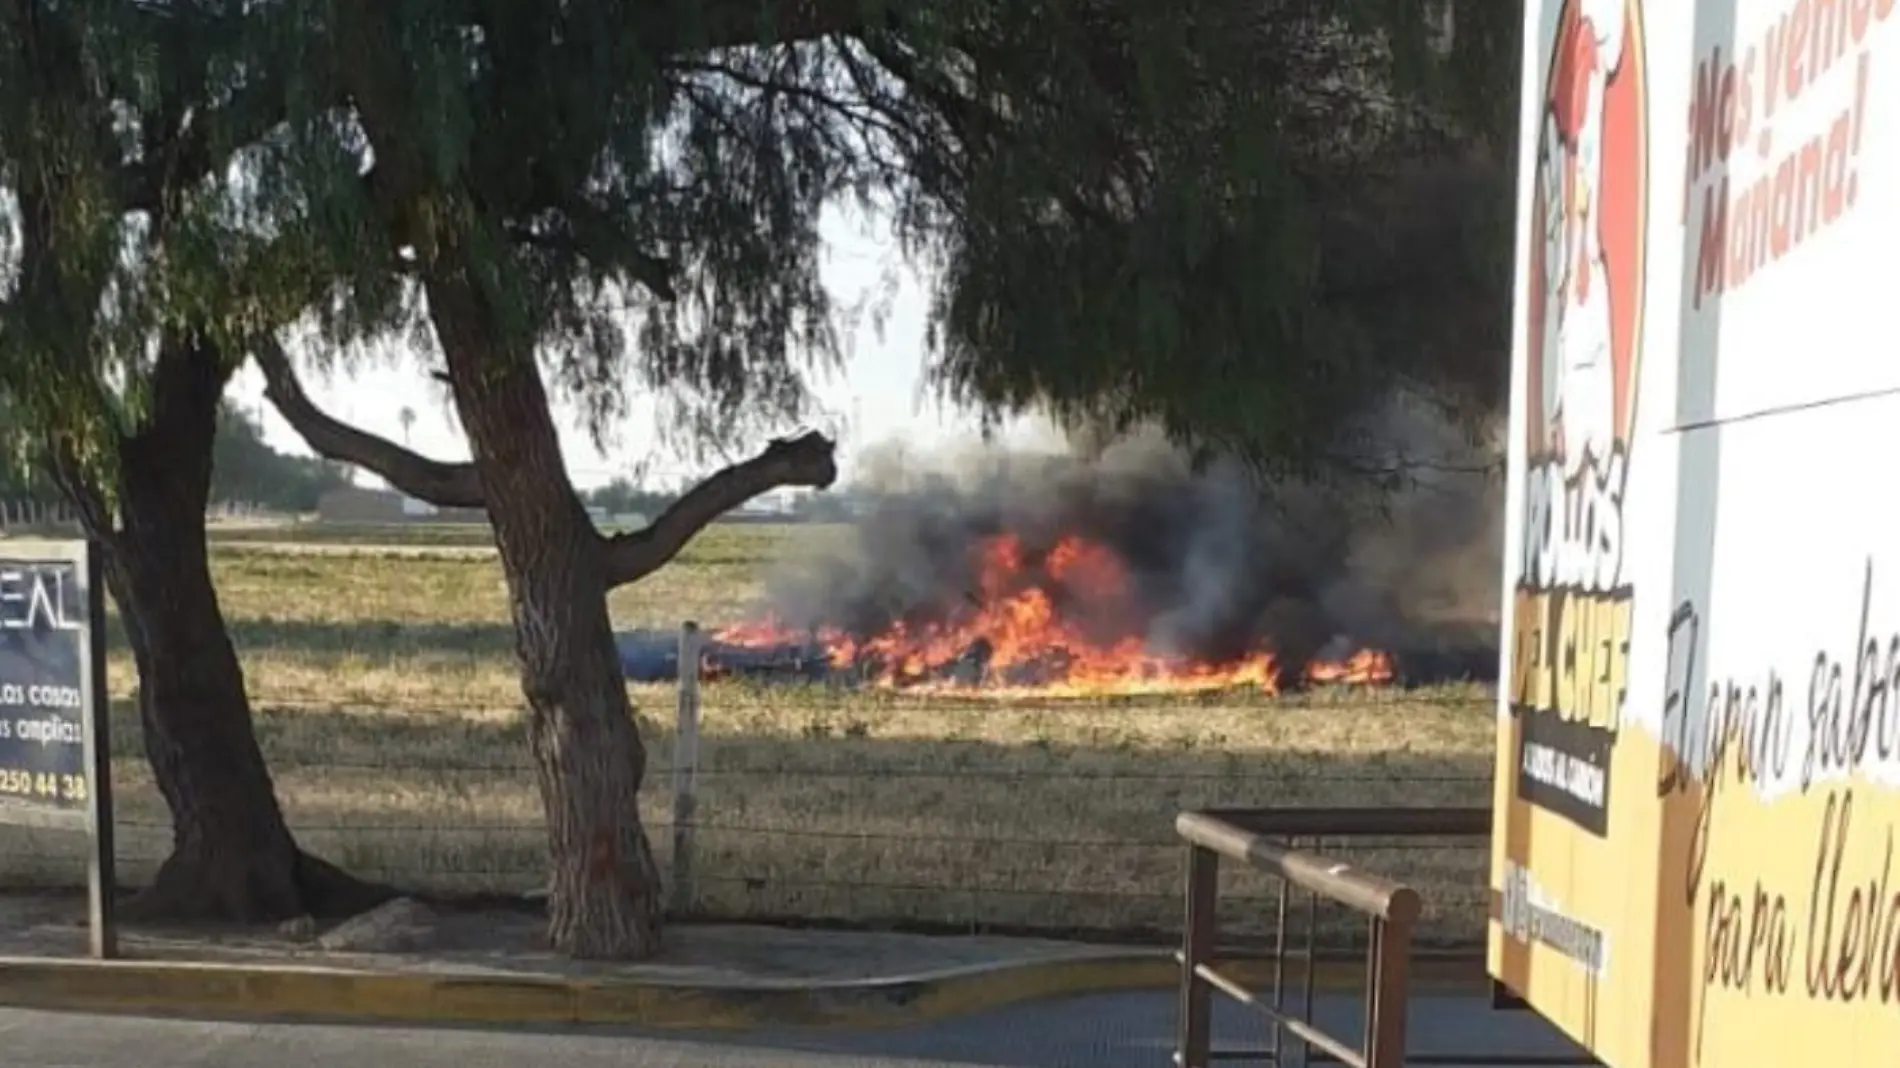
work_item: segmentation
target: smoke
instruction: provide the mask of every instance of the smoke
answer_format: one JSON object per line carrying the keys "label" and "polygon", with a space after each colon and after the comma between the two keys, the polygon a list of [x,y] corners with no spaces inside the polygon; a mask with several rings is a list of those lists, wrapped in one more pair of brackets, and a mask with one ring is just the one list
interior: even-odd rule
{"label": "smoke", "polygon": [[767,584],[772,611],[786,626],[838,628],[861,638],[953,617],[982,596],[981,546],[996,535],[1015,535],[1032,570],[1065,538],[1078,536],[1112,551],[1125,578],[1124,597],[1068,603],[1068,618],[1097,641],[1138,636],[1148,651],[1220,664],[1266,648],[1294,661],[1343,655],[1363,645],[1393,650],[1441,649],[1485,630],[1497,610],[1503,493],[1496,430],[1474,436],[1419,399],[1397,393],[1358,426],[1353,455],[1361,466],[1402,476],[1404,485],[1381,493],[1369,485],[1258,484],[1236,463],[1218,460],[1199,469],[1157,434],[1141,433],[1102,446],[1043,449],[970,448],[921,455],[895,444],[862,455],[856,487],[870,503],[852,525],[849,543],[820,561],[785,565]]}

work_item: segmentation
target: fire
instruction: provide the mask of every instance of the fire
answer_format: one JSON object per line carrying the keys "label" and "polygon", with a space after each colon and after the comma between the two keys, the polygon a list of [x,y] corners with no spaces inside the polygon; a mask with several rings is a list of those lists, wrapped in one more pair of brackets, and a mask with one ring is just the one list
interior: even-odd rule
{"label": "fire", "polygon": [[796,643],[804,639],[804,634],[782,625],[774,618],[765,620],[733,624],[714,632],[712,638],[715,642],[742,647],[761,647]]}
{"label": "fire", "polygon": [[[728,626],[712,635],[716,643],[751,648],[816,643],[836,669],[857,673],[871,684],[914,691],[1061,696],[1090,696],[1195,692],[1249,688],[1273,694],[1281,688],[1281,669],[1273,651],[1263,648],[1220,663],[1204,662],[1152,649],[1142,635],[1112,632],[1116,622],[1133,618],[1129,576],[1122,560],[1107,547],[1080,537],[1063,537],[1044,553],[1032,553],[1016,535],[1002,534],[979,543],[975,583],[958,606],[938,620],[894,624],[881,633],[857,637],[827,626],[808,632],[787,628],[770,619]],[[1311,684],[1385,683],[1395,677],[1391,657],[1376,650],[1360,650],[1344,660],[1309,663],[1304,678]]]}
{"label": "fire", "polygon": [[1334,684],[1389,684],[1396,676],[1395,665],[1387,652],[1369,649],[1362,649],[1341,661],[1313,661],[1306,667],[1307,682],[1317,685]]}

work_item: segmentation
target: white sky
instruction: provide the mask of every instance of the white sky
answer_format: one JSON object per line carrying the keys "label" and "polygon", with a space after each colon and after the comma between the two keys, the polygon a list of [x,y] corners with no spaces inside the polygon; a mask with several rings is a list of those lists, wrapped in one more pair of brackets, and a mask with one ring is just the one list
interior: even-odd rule
{"label": "white sky", "polygon": [[[886,232],[834,212],[822,227],[830,247],[825,282],[840,306],[878,296],[894,272],[898,284],[881,331],[864,315],[847,341],[847,358],[842,373],[829,373],[812,383],[823,411],[813,414],[812,425],[840,435],[841,482],[850,482],[856,455],[867,446],[899,439],[924,450],[977,440],[977,421],[973,413],[957,410],[924,393],[922,381],[927,300],[920,278],[905,262]],[[406,406],[417,414],[407,440],[416,451],[444,460],[467,459],[467,443],[449,416],[445,392],[408,356],[396,365],[365,368],[349,376],[306,373],[306,389],[328,413],[396,441],[405,440],[399,415]],[[672,454],[653,456],[657,443],[652,424],[637,418],[618,428],[608,455],[596,450],[573,410],[557,410],[569,472],[579,486],[589,487],[632,472],[635,463],[648,456],[651,479],[671,481],[706,473]],[[281,451],[309,454],[306,445],[262,398],[262,378],[247,364],[230,388],[234,399],[263,415],[266,440]],[[1038,422],[1023,421],[1006,428],[1007,441],[1049,440]],[[735,443],[734,458],[752,454],[766,443],[762,440]]]}

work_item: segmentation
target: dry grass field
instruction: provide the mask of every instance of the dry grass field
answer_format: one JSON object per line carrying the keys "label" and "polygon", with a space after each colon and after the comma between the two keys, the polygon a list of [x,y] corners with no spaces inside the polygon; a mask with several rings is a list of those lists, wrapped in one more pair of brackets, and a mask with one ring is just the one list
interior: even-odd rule
{"label": "dry grass field", "polygon": [[[1275,699],[1246,695],[1007,703],[721,682],[704,687],[695,913],[712,916],[1105,932],[1172,931],[1178,924],[1181,854],[1171,828],[1177,809],[1214,803],[1430,806],[1488,802],[1493,734],[1490,700],[1480,688],[1315,693]],[[236,529],[216,535],[213,568],[256,704],[259,733],[292,823],[308,846],[363,874],[441,894],[520,893],[541,885],[543,860],[538,801],[528,768],[502,581],[482,529],[356,528]],[[838,533],[824,528],[737,524],[714,527],[653,580],[614,596],[618,625],[669,627],[688,617],[712,626],[741,619],[771,564],[817,550]],[[1468,842],[1361,843],[1337,848],[1427,894],[1430,940],[1470,942],[1482,933],[1484,844]],[[128,882],[142,879],[161,855],[169,832],[138,747],[130,658],[117,648],[111,662],[122,862]],[[43,884],[82,880],[78,843],[42,832],[0,828],[0,881]],[[664,864],[667,857],[673,688],[633,687],[651,757],[646,813]],[[1255,930],[1267,919],[1264,883],[1236,878],[1231,922]]]}

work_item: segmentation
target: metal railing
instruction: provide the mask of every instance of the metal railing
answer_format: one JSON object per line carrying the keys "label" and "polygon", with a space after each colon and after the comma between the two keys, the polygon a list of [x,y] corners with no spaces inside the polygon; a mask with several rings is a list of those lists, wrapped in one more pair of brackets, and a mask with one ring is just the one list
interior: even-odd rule
{"label": "metal railing", "polygon": [[[1405,1064],[1514,1065],[1595,1064],[1594,1060],[1565,1054],[1408,1053],[1406,1047],[1408,984],[1413,955],[1412,936],[1424,904],[1415,889],[1326,855],[1326,844],[1357,838],[1489,837],[1492,817],[1489,808],[1301,808],[1213,809],[1180,813],[1175,828],[1187,844],[1186,913],[1183,938],[1176,1063],[1181,1068],[1209,1068],[1214,1063],[1253,1059],[1278,1067],[1287,1065],[1288,1035],[1299,1041],[1297,1063],[1332,1062],[1359,1068],[1403,1068]],[[1314,1023],[1317,909],[1321,898],[1360,913],[1367,920],[1363,1029],[1357,1048]],[[1248,988],[1221,965],[1259,959],[1245,954],[1219,954],[1218,883],[1221,858],[1236,860],[1276,878],[1274,934],[1266,960],[1271,969],[1266,996]],[[1218,992],[1259,1013],[1270,1023],[1263,1049],[1212,1048],[1212,995]],[[1289,889],[1306,891],[1304,945],[1288,948]],[[1300,1009],[1296,1014],[1287,1006],[1288,962],[1300,963]],[[1297,848],[1310,840],[1315,849]]]}

